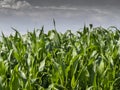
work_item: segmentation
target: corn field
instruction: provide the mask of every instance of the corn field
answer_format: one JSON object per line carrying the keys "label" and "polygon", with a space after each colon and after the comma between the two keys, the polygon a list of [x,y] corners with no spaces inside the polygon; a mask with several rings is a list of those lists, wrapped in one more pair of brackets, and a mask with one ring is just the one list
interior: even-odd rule
{"label": "corn field", "polygon": [[[17,30],[13,28],[15,32],[14,34],[7,36],[2,33],[1,39],[0,42],[0,90],[119,90],[120,88],[120,30],[114,27],[106,29],[101,27],[99,27],[93,28],[91,24],[89,27],[84,26],[83,30],[81,31],[78,30],[76,33],[72,33],[70,29],[64,33],[60,33],[55,30],[57,29],[48,31],[48,34],[44,33],[44,28],[43,28],[39,30],[33,30],[33,32],[28,32],[24,35],[21,35]],[[113,32],[112,28],[116,29]]]}

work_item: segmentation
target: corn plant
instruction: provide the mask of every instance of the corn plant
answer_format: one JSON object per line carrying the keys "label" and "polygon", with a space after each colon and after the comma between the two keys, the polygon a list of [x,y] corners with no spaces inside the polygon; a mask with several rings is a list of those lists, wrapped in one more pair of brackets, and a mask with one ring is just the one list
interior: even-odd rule
{"label": "corn plant", "polygon": [[[66,31],[65,33],[61,33],[57,32],[56,27],[55,28],[55,30],[51,30],[47,32],[49,33],[44,33],[44,28],[35,30],[32,31],[34,32],[28,32],[24,35],[21,35],[17,30],[13,28],[14,32],[16,33],[9,36],[6,36],[2,33],[0,44],[0,90],[70,90],[119,90],[120,86],[120,32],[117,28],[113,27],[106,29],[105,29],[101,27],[93,28],[92,24],[88,27],[84,26],[83,30],[81,31],[77,31],[76,33],[72,33],[71,30]],[[112,31],[113,28],[117,30]],[[54,21],[54,26],[55,26],[55,22]]]}

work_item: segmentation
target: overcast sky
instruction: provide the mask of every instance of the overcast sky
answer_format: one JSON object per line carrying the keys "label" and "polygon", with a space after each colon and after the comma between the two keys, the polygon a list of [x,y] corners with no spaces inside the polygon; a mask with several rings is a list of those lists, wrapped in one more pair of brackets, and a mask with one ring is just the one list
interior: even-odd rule
{"label": "overcast sky", "polygon": [[11,27],[14,27],[18,29],[21,33],[25,33],[28,30],[32,31],[35,28],[40,28],[44,25],[46,33],[49,29],[53,29],[53,22],[52,24],[53,17],[56,21],[57,29],[59,32],[64,32],[68,29],[72,29],[74,33],[74,31],[78,30],[84,26],[84,24],[88,24],[87,25],[92,23],[95,26],[99,26],[108,27],[112,25],[117,26],[119,29],[120,25],[120,0],[0,0],[0,31],[2,31],[6,34],[12,33]]}

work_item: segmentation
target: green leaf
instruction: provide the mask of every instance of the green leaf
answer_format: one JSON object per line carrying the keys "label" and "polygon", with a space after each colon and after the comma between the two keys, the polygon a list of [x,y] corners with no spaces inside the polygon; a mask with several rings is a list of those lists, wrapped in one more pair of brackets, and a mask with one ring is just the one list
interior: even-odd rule
{"label": "green leaf", "polygon": [[71,85],[72,89],[75,89],[76,85],[76,82],[74,74],[71,81]]}
{"label": "green leaf", "polygon": [[40,72],[44,70],[45,66],[45,58],[44,60],[40,62],[39,72],[40,70]]}
{"label": "green leaf", "polygon": [[102,59],[98,68],[100,73],[101,73],[101,75],[104,70],[104,61]]}

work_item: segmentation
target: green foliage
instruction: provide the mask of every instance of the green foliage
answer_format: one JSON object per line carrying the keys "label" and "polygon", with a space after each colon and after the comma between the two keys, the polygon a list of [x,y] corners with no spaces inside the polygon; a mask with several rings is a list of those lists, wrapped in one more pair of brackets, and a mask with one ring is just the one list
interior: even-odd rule
{"label": "green foliage", "polygon": [[[69,30],[64,33],[65,34],[56,32],[55,20],[53,20],[54,24],[55,30],[50,30],[46,35],[44,32],[44,28],[43,26],[41,30],[35,30],[32,32],[27,32],[27,34],[23,35],[20,34],[17,30],[13,28],[14,32],[15,30],[15,35],[5,36],[2,32],[2,38],[0,42],[0,90],[70,90],[108,90],[119,90],[120,86],[120,32],[117,28],[113,27],[107,29],[101,28],[103,27],[93,28],[92,24],[91,23],[89,27],[84,26],[83,31],[77,31],[76,35]],[[113,28],[117,30],[112,31]]]}

